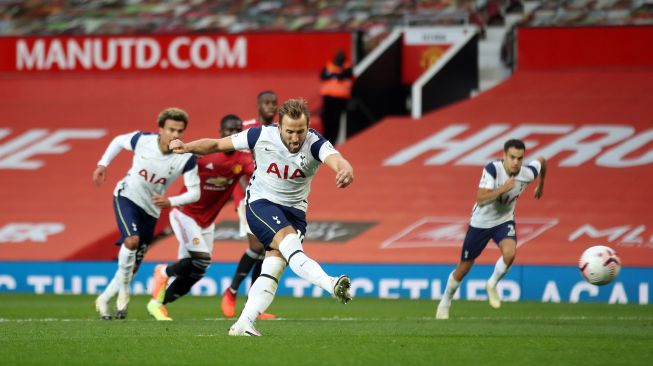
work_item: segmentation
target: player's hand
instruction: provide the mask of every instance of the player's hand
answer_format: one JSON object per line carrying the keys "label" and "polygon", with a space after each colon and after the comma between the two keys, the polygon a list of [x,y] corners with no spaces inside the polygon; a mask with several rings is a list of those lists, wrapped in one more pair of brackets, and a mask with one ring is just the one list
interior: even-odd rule
{"label": "player's hand", "polygon": [[154,192],[152,196],[152,200],[155,205],[160,208],[163,209],[171,207],[171,203],[170,203],[169,199],[155,192]]}
{"label": "player's hand", "polygon": [[98,187],[99,187],[105,182],[106,178],[106,167],[99,164],[93,173],[93,183]]}
{"label": "player's hand", "polygon": [[542,184],[538,184],[535,189],[534,193],[534,197],[537,199],[540,199],[543,195],[544,188]]}
{"label": "player's hand", "polygon": [[182,140],[177,139],[175,139],[170,142],[169,147],[172,152],[180,154],[188,152],[186,150],[186,149],[185,145]]}
{"label": "player's hand", "polygon": [[336,187],[339,188],[344,188],[348,186],[353,183],[354,178],[353,171],[352,171],[348,169],[343,169],[339,171],[338,171],[336,175]]}
{"label": "player's hand", "polygon": [[515,183],[515,179],[514,177],[510,177],[503,185],[503,193],[508,192],[514,188]]}

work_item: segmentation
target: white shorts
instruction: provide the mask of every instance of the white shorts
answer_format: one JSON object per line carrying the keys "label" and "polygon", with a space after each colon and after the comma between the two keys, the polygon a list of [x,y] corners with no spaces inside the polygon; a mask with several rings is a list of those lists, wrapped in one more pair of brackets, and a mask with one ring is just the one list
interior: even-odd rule
{"label": "white shorts", "polygon": [[178,259],[190,258],[190,252],[198,252],[212,254],[214,242],[214,223],[205,228],[199,226],[194,219],[174,207],[170,212],[169,216],[171,226],[179,243]]}
{"label": "white shorts", "polygon": [[239,235],[240,237],[244,237],[248,234],[253,234],[248,225],[246,217],[246,208],[245,199],[242,199],[239,204],[237,210],[237,211],[239,218]]}

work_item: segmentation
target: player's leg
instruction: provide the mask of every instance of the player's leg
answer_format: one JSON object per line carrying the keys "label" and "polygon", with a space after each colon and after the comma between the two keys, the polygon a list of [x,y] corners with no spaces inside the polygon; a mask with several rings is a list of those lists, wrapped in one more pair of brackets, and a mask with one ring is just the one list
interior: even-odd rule
{"label": "player's leg", "polygon": [[449,319],[449,309],[454,296],[462,281],[474,264],[474,260],[461,260],[453,271],[449,274],[445,289],[443,292],[442,297],[438,305],[436,315],[436,319]]}
{"label": "player's leg", "polygon": [[350,280],[348,276],[333,277],[326,274],[319,264],[305,254],[303,249],[302,243],[306,228],[305,212],[298,209],[275,204],[266,200],[258,200],[247,204],[247,218],[250,228],[264,246],[280,251],[293,271],[302,278],[336,296],[341,302],[345,303],[352,299],[349,294]]}
{"label": "player's leg", "polygon": [[[176,279],[170,285],[166,291],[163,304],[168,304],[187,294],[195,283],[199,282],[203,278],[211,263],[214,243],[214,223],[207,227],[201,228],[195,225],[192,231],[196,233],[199,228],[199,236],[193,236],[190,243],[187,242],[184,247],[185,253],[182,254],[180,247],[180,261],[167,268],[166,274],[170,277],[175,275]],[[188,265],[187,259],[190,259],[190,268]],[[198,244],[196,238],[201,238]],[[192,224],[196,225],[193,219]]]}
{"label": "player's leg", "polygon": [[[109,284],[96,300],[96,307],[102,319],[111,319],[108,302],[117,294],[121,292],[124,293],[121,300],[124,310],[128,302],[129,285],[131,281],[136,257],[137,250],[141,242],[139,234],[140,230],[144,230],[145,223],[143,221],[137,206],[131,201],[123,197],[119,196],[113,199],[114,212],[121,235],[119,242],[121,243],[118,255],[118,266],[117,270]],[[125,292],[127,294],[125,302]],[[156,222],[156,218],[152,219]]]}
{"label": "player's leg", "polygon": [[247,223],[246,212],[246,200],[242,199],[239,204],[237,210],[239,218],[239,233],[241,237],[247,237],[248,243],[248,248],[243,254],[238,264],[230,285],[223,293],[221,304],[221,310],[226,317],[233,317],[235,314],[236,300],[238,290],[242,282],[250,272],[252,272],[251,283],[253,284],[260,273],[263,260],[265,257],[265,250],[263,246],[251,231]]}
{"label": "player's leg", "polygon": [[[243,255],[240,260],[230,286],[229,289],[235,300],[235,294],[237,293],[241,283],[257,264],[260,260],[261,264],[265,256],[265,251],[263,246],[251,231],[247,223],[246,212],[246,206],[245,199],[242,199],[239,205],[237,211],[239,218],[239,233],[241,237],[247,237],[248,243],[248,248]],[[252,283],[254,282],[255,278],[252,278]]]}
{"label": "player's leg", "polygon": [[135,273],[143,259],[149,245],[153,239],[156,224],[158,219],[149,215],[140,207],[132,203],[133,207],[133,220],[130,225],[137,228],[138,236],[138,241],[130,245],[124,245],[130,250],[122,260],[119,253],[119,267],[121,260],[125,263],[123,272],[124,278],[124,282],[120,285],[116,302],[115,315],[116,319],[125,319],[127,316],[127,309],[130,299],[130,285]]}
{"label": "player's leg", "polygon": [[280,277],[285,269],[286,262],[279,251],[275,250],[269,250],[263,263],[261,274],[258,279],[254,282],[249,291],[248,299],[242,312],[238,320],[229,330],[229,335],[236,336],[261,336],[254,326],[255,320],[261,316],[270,305],[274,298]]}
{"label": "player's leg", "polygon": [[508,271],[514,260],[516,253],[517,240],[516,235],[516,231],[514,222],[510,221],[496,227],[494,231],[493,239],[498,244],[502,254],[498,259],[496,263],[492,274],[486,284],[486,288],[490,305],[494,308],[500,308],[501,304],[501,300],[500,295],[497,290],[497,284],[505,275]]}
{"label": "player's leg", "polygon": [[[170,265],[160,265],[156,266],[153,277],[152,298],[147,306],[148,312],[158,320],[171,320],[164,306],[187,294],[195,283],[202,279],[211,262],[211,255],[213,243],[214,224],[202,229],[194,220],[177,209],[172,209],[169,215],[171,226],[179,242],[178,261]],[[167,287],[169,277],[175,277],[174,281]]]}
{"label": "player's leg", "polygon": [[325,290],[333,295],[333,286],[334,278],[330,276],[323,270],[319,264],[304,253],[302,244],[300,239],[296,232],[292,226],[286,226],[277,232],[270,246],[272,248],[280,251],[288,263],[291,269],[300,277]]}
{"label": "player's leg", "polygon": [[226,317],[233,317],[235,314],[236,296],[239,288],[242,282],[252,270],[252,283],[254,283],[256,279],[255,273],[260,273],[260,265],[262,263],[265,256],[263,247],[253,234],[247,232],[247,235],[249,246],[239,261],[230,286],[224,291],[221,306],[221,310]]}
{"label": "player's leg", "polygon": [[491,232],[486,229],[475,228],[469,225],[464,241],[459,263],[454,270],[449,274],[446,286],[441,299],[438,305],[436,315],[436,319],[449,319],[449,311],[454,296],[459,287],[461,282],[471,269],[475,260],[483,251],[491,237]]}
{"label": "player's leg", "polygon": [[348,276],[333,277],[328,275],[317,262],[307,256],[304,252],[302,243],[306,227],[305,212],[297,209],[275,204],[266,200],[257,200],[247,205],[247,218],[250,228],[260,241],[268,248],[279,250],[288,263],[291,269],[300,277],[334,295],[343,303],[347,303],[352,298],[349,294],[350,280]]}

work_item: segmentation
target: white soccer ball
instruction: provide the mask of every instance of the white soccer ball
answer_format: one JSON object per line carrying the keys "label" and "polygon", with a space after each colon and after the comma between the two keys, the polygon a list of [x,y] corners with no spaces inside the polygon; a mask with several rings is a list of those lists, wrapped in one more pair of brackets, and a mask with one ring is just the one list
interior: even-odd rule
{"label": "white soccer ball", "polygon": [[590,283],[596,285],[604,285],[609,283],[616,278],[620,271],[621,267],[621,261],[616,252],[607,246],[597,245],[599,246],[593,246],[585,250],[580,258],[579,265],[579,269],[583,277]]}

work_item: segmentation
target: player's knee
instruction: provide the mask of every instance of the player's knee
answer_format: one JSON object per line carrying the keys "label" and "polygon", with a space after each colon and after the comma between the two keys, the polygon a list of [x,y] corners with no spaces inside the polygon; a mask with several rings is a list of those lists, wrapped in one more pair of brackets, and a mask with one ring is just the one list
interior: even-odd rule
{"label": "player's knee", "polygon": [[123,240],[123,244],[127,249],[132,250],[136,250],[138,249],[140,244],[140,240],[139,236],[135,235],[127,237]]}
{"label": "player's knee", "polygon": [[254,235],[248,235],[248,239],[249,249],[254,252],[258,254],[264,254],[265,250],[264,246],[258,240]]}
{"label": "player's knee", "polygon": [[199,280],[204,277],[206,271],[210,265],[211,264],[211,260],[202,258],[203,259],[195,259],[195,258],[191,260],[192,266],[192,270],[190,274],[190,277],[194,279]]}
{"label": "player's knee", "polygon": [[467,275],[471,268],[473,264],[473,262],[469,261],[462,261],[455,269],[453,274],[454,278],[458,281],[460,281]]}
{"label": "player's knee", "polygon": [[506,266],[511,266],[514,261],[516,257],[516,252],[514,251],[510,251],[508,252],[503,254],[503,259],[506,264]]}
{"label": "player's knee", "polygon": [[295,232],[289,233],[291,234],[286,235],[284,239],[280,242],[279,246],[279,250],[283,256],[287,261],[290,264],[294,256],[300,253],[303,254],[303,247],[301,242],[298,236]]}
{"label": "player's knee", "polygon": [[284,271],[286,266],[286,262],[284,258],[280,257],[272,256],[267,256],[263,262],[261,270],[261,275],[266,275],[273,278],[277,283]]}

